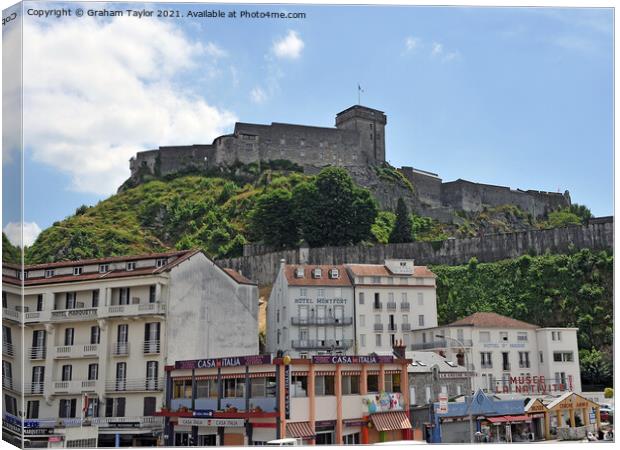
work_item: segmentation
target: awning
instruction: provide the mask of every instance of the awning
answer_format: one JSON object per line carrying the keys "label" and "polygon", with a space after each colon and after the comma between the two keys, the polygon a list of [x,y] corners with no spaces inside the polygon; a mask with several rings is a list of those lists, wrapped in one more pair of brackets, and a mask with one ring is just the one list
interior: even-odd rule
{"label": "awning", "polygon": [[492,423],[499,423],[506,422],[506,417],[504,416],[500,416],[496,417],[487,417],[486,420]]}
{"label": "awning", "polygon": [[371,420],[377,431],[384,431],[404,429],[408,429],[412,428],[409,419],[403,411],[395,411],[393,412],[379,413],[370,415]]}
{"label": "awning", "polygon": [[529,416],[525,415],[518,415],[516,416],[505,416],[507,422],[531,422],[531,418]]}
{"label": "awning", "polygon": [[314,438],[315,434],[311,427],[309,422],[288,422],[286,425],[286,432],[288,437],[295,438]]}

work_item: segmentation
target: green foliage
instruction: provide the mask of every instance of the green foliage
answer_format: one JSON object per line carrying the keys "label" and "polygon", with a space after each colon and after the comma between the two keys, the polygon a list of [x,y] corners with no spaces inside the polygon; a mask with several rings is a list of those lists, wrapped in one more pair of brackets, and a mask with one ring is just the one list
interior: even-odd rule
{"label": "green foliage", "polygon": [[587,385],[608,385],[613,383],[613,370],[610,356],[596,349],[588,350],[587,348],[579,351],[580,364],[582,384]]}
{"label": "green foliage", "polygon": [[21,252],[19,248],[11,243],[4,232],[2,234],[2,261],[4,262],[17,264],[21,263]]}
{"label": "green foliage", "polygon": [[413,240],[411,219],[406,205],[403,199],[399,198],[397,202],[395,223],[390,235],[389,240],[390,243],[407,243]]}
{"label": "green foliage", "polygon": [[396,220],[396,215],[389,211],[380,211],[377,216],[374,223],[371,227],[371,232],[374,237],[376,241],[382,244],[387,244],[389,240],[390,234]]}
{"label": "green foliage", "polygon": [[414,192],[414,188],[411,182],[398,170],[390,166],[385,166],[381,167],[379,166],[375,166],[375,171],[381,180],[388,181],[388,182],[401,184],[403,185],[412,192]]}
{"label": "green foliage", "polygon": [[292,192],[279,188],[261,195],[256,202],[256,206],[251,215],[251,223],[254,236],[269,246],[290,248],[296,245],[299,240],[298,224],[293,209]]}
{"label": "green foliage", "polygon": [[610,387],[606,387],[604,391],[604,398],[613,398],[614,394],[614,389]]}
{"label": "green foliage", "polygon": [[582,223],[582,219],[577,215],[568,209],[561,210],[553,211],[548,214],[548,220],[542,223],[542,228],[552,228],[565,227],[569,225],[578,225]]}
{"label": "green foliage", "polygon": [[436,233],[435,224],[432,218],[427,217],[419,216],[412,214],[410,218],[411,222],[412,238],[417,241],[428,240],[439,240],[447,238],[448,236],[440,232]]}
{"label": "green foliage", "polygon": [[574,214],[580,218],[582,223],[587,223],[588,220],[593,217],[593,216],[590,210],[585,206],[574,203],[569,207],[569,211]]}

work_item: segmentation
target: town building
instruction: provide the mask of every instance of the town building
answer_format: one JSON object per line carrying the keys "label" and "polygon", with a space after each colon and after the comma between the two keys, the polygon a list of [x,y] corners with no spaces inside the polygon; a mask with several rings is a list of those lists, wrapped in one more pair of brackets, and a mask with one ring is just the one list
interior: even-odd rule
{"label": "town building", "polygon": [[164,400],[164,367],[178,359],[200,355],[216,357],[258,353],[258,287],[239,273],[218,267],[201,252],[188,250],[156,254],[72,261],[26,266],[3,264],[3,438],[18,440],[22,426],[30,445],[66,447],[155,445],[163,430],[163,420],[154,415]]}
{"label": "town building", "polygon": [[386,260],[384,264],[361,264],[327,265],[297,264],[288,265],[283,262],[272,289],[268,305],[267,351],[273,353],[280,351],[294,357],[304,357],[323,354],[352,354],[391,353],[396,342],[403,342],[408,346],[411,341],[411,331],[437,325],[435,275],[424,266],[414,266],[414,260]]}
{"label": "town building", "polygon": [[489,312],[478,312],[449,324],[420,330],[414,330],[412,351],[429,350],[435,351],[476,373],[472,389],[481,389],[486,392],[513,392],[539,394],[561,393],[566,391],[581,392],[581,386],[577,338],[577,328],[562,328],[542,327]]}
{"label": "town building", "polygon": [[167,383],[171,388],[165,407],[156,415],[166,417],[165,446],[206,445],[262,445],[274,439],[295,438],[306,444],[364,444],[411,439],[411,425],[409,419],[409,392],[407,371],[410,361],[392,356],[323,355],[306,358],[272,358],[269,354],[243,357],[178,361],[167,369]]}

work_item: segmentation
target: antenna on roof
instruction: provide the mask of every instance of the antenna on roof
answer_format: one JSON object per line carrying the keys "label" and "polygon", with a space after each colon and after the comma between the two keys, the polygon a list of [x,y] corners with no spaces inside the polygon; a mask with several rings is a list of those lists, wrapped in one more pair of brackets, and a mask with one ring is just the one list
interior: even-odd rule
{"label": "antenna on roof", "polygon": [[358,105],[361,105],[361,94],[362,92],[363,94],[364,90],[360,85],[358,81]]}

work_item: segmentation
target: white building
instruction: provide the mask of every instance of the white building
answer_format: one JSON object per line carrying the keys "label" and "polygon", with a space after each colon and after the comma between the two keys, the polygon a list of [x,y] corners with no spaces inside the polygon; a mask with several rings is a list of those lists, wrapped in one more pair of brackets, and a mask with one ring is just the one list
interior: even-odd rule
{"label": "white building", "polygon": [[354,320],[353,287],[345,267],[341,265],[286,265],[283,261],[273,286],[267,307],[267,352],[274,353],[280,350],[294,357],[304,357],[323,354],[354,354]]}
{"label": "white building", "polygon": [[411,331],[436,326],[437,322],[435,275],[425,266],[414,266],[414,260],[386,260],[384,264],[348,264],[347,268],[352,279],[355,291],[356,337],[358,353],[363,354],[391,352],[396,341],[401,341],[408,347],[411,342]]}
{"label": "white building", "polygon": [[[64,262],[26,266],[22,275],[21,266],[3,265],[3,436],[19,430],[18,416],[26,418],[26,435],[32,441],[50,442],[50,446],[114,446],[117,434],[123,445],[154,445],[162,429],[162,418],[152,416],[163,404],[164,366],[184,358],[252,355],[258,352],[258,287],[234,271],[220,269],[200,251],[181,251],[159,254]],[[29,424],[38,429],[29,431]]]}
{"label": "white building", "polygon": [[456,361],[461,365],[469,364],[469,369],[476,373],[473,384],[473,390],[481,389],[492,392],[518,392],[542,394],[568,391],[581,392],[581,386],[577,339],[577,328],[544,328],[494,313],[479,312],[447,325],[414,331],[412,350],[432,350]]}
{"label": "white building", "polygon": [[391,354],[396,340],[410,345],[411,331],[437,325],[435,275],[424,266],[414,266],[413,260],[388,260],[383,264],[311,265],[287,265],[283,263],[274,283],[268,304],[267,351],[274,353],[280,350],[294,357],[305,357],[324,353],[365,355],[373,353]]}

